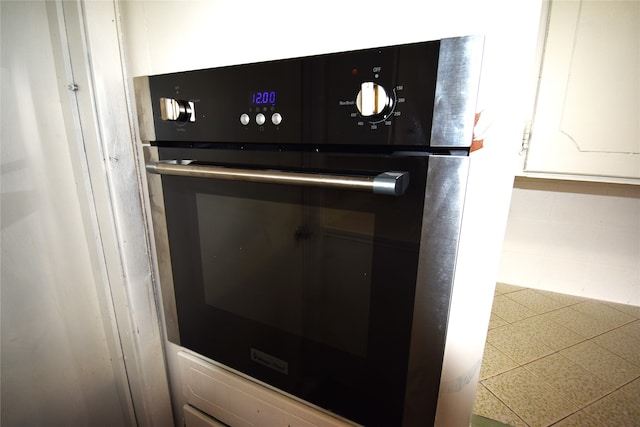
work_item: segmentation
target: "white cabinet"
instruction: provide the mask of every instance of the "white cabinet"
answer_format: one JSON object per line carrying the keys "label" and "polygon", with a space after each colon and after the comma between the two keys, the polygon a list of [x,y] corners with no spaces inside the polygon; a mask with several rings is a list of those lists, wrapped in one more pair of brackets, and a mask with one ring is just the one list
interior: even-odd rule
{"label": "white cabinet", "polygon": [[536,107],[525,166],[525,173],[561,174],[576,179],[628,182],[640,179],[640,1],[582,1],[553,1],[549,5],[546,40],[543,54]]}

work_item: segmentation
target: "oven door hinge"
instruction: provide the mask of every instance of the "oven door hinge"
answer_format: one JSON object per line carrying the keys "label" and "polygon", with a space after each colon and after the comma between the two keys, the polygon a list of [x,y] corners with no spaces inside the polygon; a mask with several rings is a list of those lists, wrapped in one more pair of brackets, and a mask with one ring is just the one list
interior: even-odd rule
{"label": "oven door hinge", "polygon": [[520,155],[525,155],[528,151],[531,138],[532,124],[531,120],[524,123],[525,124],[522,137]]}

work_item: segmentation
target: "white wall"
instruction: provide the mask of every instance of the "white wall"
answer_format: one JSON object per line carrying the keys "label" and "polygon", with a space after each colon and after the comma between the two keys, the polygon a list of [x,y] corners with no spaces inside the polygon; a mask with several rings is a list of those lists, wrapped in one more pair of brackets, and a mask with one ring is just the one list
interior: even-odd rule
{"label": "white wall", "polygon": [[514,188],[498,281],[505,283],[604,300],[640,306],[640,186],[518,178]]}
{"label": "white wall", "polygon": [[55,50],[60,48],[54,18],[51,28],[45,2],[1,1],[0,5],[2,54],[1,163],[1,372],[1,424],[8,426],[46,425],[57,426],[131,426],[131,409],[122,391],[118,358],[109,343],[112,338],[100,288],[100,280],[93,267],[95,252],[90,232],[85,228],[87,208],[82,179],[76,173],[78,150],[73,133],[67,132],[63,110],[70,108],[58,88]]}

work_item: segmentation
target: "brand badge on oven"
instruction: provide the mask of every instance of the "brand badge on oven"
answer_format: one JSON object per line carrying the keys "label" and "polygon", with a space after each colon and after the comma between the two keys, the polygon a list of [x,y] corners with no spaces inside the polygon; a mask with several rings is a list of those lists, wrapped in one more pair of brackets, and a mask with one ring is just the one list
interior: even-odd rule
{"label": "brand badge on oven", "polygon": [[288,362],[282,360],[273,356],[258,350],[251,348],[250,353],[251,360],[255,362],[279,372],[283,374],[288,375]]}

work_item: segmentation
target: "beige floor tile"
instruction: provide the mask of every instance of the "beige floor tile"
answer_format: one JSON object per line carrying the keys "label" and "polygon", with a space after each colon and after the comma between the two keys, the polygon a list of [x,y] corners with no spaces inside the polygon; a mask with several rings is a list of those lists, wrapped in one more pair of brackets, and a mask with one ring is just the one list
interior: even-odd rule
{"label": "beige floor tile", "polygon": [[616,303],[610,302],[603,302],[610,307],[627,314],[630,315],[636,319],[640,319],[640,306],[636,306]]}
{"label": "beige floor tile", "polygon": [[634,400],[622,391],[617,391],[590,405],[583,410],[588,416],[599,422],[601,426],[630,427],[638,427],[640,424],[640,405]]}
{"label": "beige floor tile", "polygon": [[526,288],[514,285],[507,284],[503,283],[497,283],[496,286],[495,291],[497,295],[499,295],[517,291],[521,290]]}
{"label": "beige floor tile", "polygon": [[532,289],[525,289],[520,291],[510,293],[506,296],[511,299],[528,308],[537,314],[540,314],[555,310],[563,307],[562,304]]}
{"label": "beige floor tile", "polygon": [[547,291],[539,290],[535,291],[557,302],[563,306],[569,306],[585,301],[586,299],[582,297],[564,294]]}
{"label": "beige floor tile", "polygon": [[591,342],[587,341],[561,351],[560,354],[574,362],[601,379],[610,383],[618,387],[624,385],[640,376],[640,367],[636,366],[617,355]]}
{"label": "beige floor tile", "polygon": [[474,403],[473,413],[483,417],[516,427],[528,427],[526,423],[512,411],[502,402],[481,384],[478,385],[476,400]]}
{"label": "beige floor tile", "polygon": [[552,425],[555,427],[605,427],[599,422],[589,416],[583,411],[579,411],[571,415],[557,423]]}
{"label": "beige floor tile", "polygon": [[503,326],[508,324],[508,322],[493,313],[491,313],[489,327],[488,329],[490,330],[498,327]]}
{"label": "beige floor tile", "polygon": [[492,308],[492,312],[506,321],[511,323],[535,315],[535,312],[509,298],[508,295],[503,294],[495,297]]}
{"label": "beige floor tile", "polygon": [[554,350],[558,351],[576,344],[584,340],[582,336],[576,333],[556,322],[550,316],[542,315],[525,319],[514,323],[513,326],[548,346]]}
{"label": "beige floor tile", "polygon": [[502,326],[488,331],[487,341],[497,349],[520,364],[524,364],[548,355],[555,351],[541,342],[523,332],[512,325]]}
{"label": "beige floor tile", "polygon": [[633,322],[623,326],[619,328],[619,329],[627,335],[634,338],[638,340],[640,340],[640,320]]}
{"label": "beige floor tile", "polygon": [[605,348],[639,367],[640,367],[640,340],[627,335],[621,329],[616,329],[596,337],[592,341],[604,348]]}
{"label": "beige floor tile", "polygon": [[597,320],[573,309],[575,306],[567,307],[555,311],[544,314],[546,316],[561,325],[569,329],[585,338],[591,338],[595,336],[611,330],[613,326]]}
{"label": "beige floor tile", "polygon": [[572,306],[571,308],[604,324],[608,325],[610,329],[621,326],[634,320],[635,320],[635,317],[613,308],[601,302],[592,300],[589,300]]}
{"label": "beige floor tile", "polygon": [[578,409],[574,404],[564,398],[540,379],[524,368],[518,368],[483,381],[485,387],[525,422],[531,427],[541,427],[550,425],[570,415]]}
{"label": "beige floor tile", "polygon": [[498,283],[496,287],[493,307],[474,412],[481,416],[515,426],[597,427],[640,427],[640,307],[599,301],[551,292]]}
{"label": "beige floor tile", "polygon": [[630,397],[636,401],[637,405],[640,405],[640,378],[639,378],[635,380],[622,387],[621,390],[626,393]]}
{"label": "beige floor tile", "polygon": [[518,363],[497,349],[489,343],[486,343],[482,363],[480,374],[480,379],[482,380],[507,371],[514,368],[518,367]]}
{"label": "beige floor tile", "polygon": [[615,386],[596,377],[591,373],[558,353],[556,353],[526,365],[525,368],[535,375],[543,380],[563,397],[574,403],[579,407],[583,407],[598,400],[603,396],[615,390]]}

